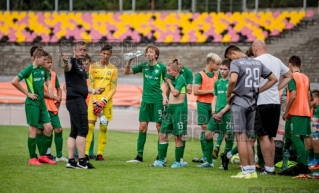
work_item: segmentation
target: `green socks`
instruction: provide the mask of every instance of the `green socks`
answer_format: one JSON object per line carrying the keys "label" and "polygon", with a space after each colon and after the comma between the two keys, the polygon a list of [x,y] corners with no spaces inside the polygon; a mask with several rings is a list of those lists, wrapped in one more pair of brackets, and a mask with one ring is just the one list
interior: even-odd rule
{"label": "green socks", "polygon": [[93,155],[94,147],[94,134],[93,132],[92,139],[89,151],[89,155]]}
{"label": "green socks", "polygon": [[28,147],[30,158],[31,159],[36,157],[35,153],[36,149],[36,142],[37,142],[36,138],[32,138],[28,137],[28,142],[27,140]]}
{"label": "green socks", "polygon": [[182,141],[183,145],[182,147],[183,149],[182,158],[184,158],[185,147],[186,145],[186,141]]}
{"label": "green socks", "polygon": [[232,155],[234,155],[238,153],[238,147],[237,144],[234,148],[233,147],[231,151],[230,151]]}
{"label": "green socks", "polygon": [[307,163],[306,152],[305,147],[300,137],[298,136],[293,136],[292,135],[291,140],[295,147],[297,152],[297,162],[299,163],[303,163],[301,164],[307,165]]}
{"label": "green socks", "polygon": [[144,145],[145,145],[147,133],[145,132],[139,132],[137,143],[137,149],[138,155],[139,157],[143,157]]}
{"label": "green socks", "polygon": [[226,153],[226,154],[232,149],[233,145],[233,143],[234,143],[232,138],[231,137],[229,138],[225,138],[226,144],[224,149],[224,153]]}
{"label": "green socks", "polygon": [[43,133],[42,139],[42,143],[40,151],[40,156],[46,155],[47,150],[51,143],[51,136],[47,136],[44,134]]}
{"label": "green socks", "polygon": [[55,133],[54,141],[55,141],[56,148],[57,158],[61,158],[62,156],[62,151],[63,143],[62,132],[58,133]]}
{"label": "green socks", "polygon": [[201,132],[200,140],[203,156],[204,157],[206,157],[206,150],[207,146],[206,148],[205,132]]}
{"label": "green socks", "polygon": [[159,159],[160,161],[164,161],[166,157],[167,153],[168,145],[168,143],[163,143],[165,144],[159,144],[158,147],[158,151]]}
{"label": "green socks", "polygon": [[40,134],[36,133],[36,143],[38,150],[39,154],[41,154],[42,140],[43,134]]}
{"label": "green socks", "polygon": [[210,164],[212,164],[212,158],[213,144],[214,146],[213,141],[213,139],[206,139],[206,143],[207,147],[206,153],[207,157],[205,158],[207,158],[207,162]]}
{"label": "green socks", "polygon": [[175,147],[175,160],[176,162],[180,162],[181,159],[183,154],[183,149],[184,151],[183,147]]}
{"label": "green socks", "polygon": [[216,142],[216,146],[219,146],[220,147],[224,137],[224,135],[220,133],[218,133],[218,136]]}

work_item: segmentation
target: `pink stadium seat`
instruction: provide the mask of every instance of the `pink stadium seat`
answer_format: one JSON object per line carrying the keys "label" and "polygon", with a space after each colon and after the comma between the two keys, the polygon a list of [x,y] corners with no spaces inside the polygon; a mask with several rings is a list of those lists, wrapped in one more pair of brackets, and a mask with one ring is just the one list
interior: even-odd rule
{"label": "pink stadium seat", "polygon": [[314,11],[312,10],[308,10],[310,11],[307,11],[305,18],[306,16],[306,18],[310,18],[314,17]]}
{"label": "pink stadium seat", "polygon": [[170,14],[166,12],[160,14],[160,19],[162,20],[166,19],[166,17]]}
{"label": "pink stadium seat", "polygon": [[55,24],[53,28],[53,33],[57,33],[61,31],[61,23],[59,22]]}
{"label": "pink stadium seat", "polygon": [[83,15],[82,13],[82,17],[83,21],[84,21],[89,24],[92,24],[93,17],[92,17],[91,13],[87,12],[86,11]]}
{"label": "pink stadium seat", "polygon": [[197,12],[191,15],[193,16],[191,18],[194,20],[196,20],[200,15],[201,14]]}
{"label": "pink stadium seat", "polygon": [[280,11],[277,11],[273,13],[273,17],[276,18],[281,14]]}
{"label": "pink stadium seat", "polygon": [[240,38],[238,34],[235,34],[231,35],[232,39],[231,37],[231,42],[238,42]]}
{"label": "pink stadium seat", "polygon": [[116,12],[113,16],[113,18],[116,22],[120,23],[121,21],[121,13],[120,12]]}
{"label": "pink stadium seat", "polygon": [[92,40],[99,40],[103,37],[102,36],[97,30],[93,29],[92,30],[91,28],[90,33]]}
{"label": "pink stadium seat", "polygon": [[50,40],[50,36],[44,33],[41,35],[41,37],[43,42],[49,42]]}
{"label": "pink stadium seat", "polygon": [[270,36],[278,36],[280,33],[280,31],[276,29],[274,30],[270,33]]}
{"label": "pink stadium seat", "polygon": [[247,34],[247,38],[246,42],[252,42],[257,38],[252,34]]}
{"label": "pink stadium seat", "polygon": [[25,24],[28,25],[29,23],[29,16],[27,15],[17,21],[16,24],[17,25]]}
{"label": "pink stadium seat", "polygon": [[212,24],[213,23],[212,18],[209,14],[204,20],[204,22],[208,24]]}
{"label": "pink stadium seat", "polygon": [[213,42],[221,42],[222,38],[222,36],[218,34],[217,34],[213,36],[215,37],[214,38]]}
{"label": "pink stadium seat", "polygon": [[54,42],[58,42],[59,38],[55,35],[53,36],[52,36],[49,42],[56,43]]}

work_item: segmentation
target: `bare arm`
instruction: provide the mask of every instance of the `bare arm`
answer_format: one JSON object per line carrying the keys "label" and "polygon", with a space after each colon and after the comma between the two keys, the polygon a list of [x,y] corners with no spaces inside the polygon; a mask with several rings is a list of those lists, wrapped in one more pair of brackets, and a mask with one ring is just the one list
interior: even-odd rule
{"label": "bare arm", "polygon": [[61,54],[63,62],[62,67],[63,67],[65,72],[68,72],[72,69],[72,65],[69,61],[69,56],[66,54],[61,52]]}
{"label": "bare arm", "polygon": [[288,72],[284,74],[282,79],[281,80],[278,85],[278,90],[280,90],[284,88],[289,82],[292,78],[293,77],[291,71],[289,70]]}
{"label": "bare arm", "polygon": [[285,112],[282,117],[284,121],[285,119],[286,121],[288,114],[288,113],[290,109],[293,104],[296,97],[296,91],[292,91],[291,90],[289,99],[287,103]]}
{"label": "bare arm", "polygon": [[278,80],[276,76],[272,73],[271,74],[268,78],[268,81],[263,86],[259,88],[259,93],[260,93],[268,89],[275,84]]}
{"label": "bare arm", "polygon": [[165,106],[167,104],[169,93],[168,85],[165,81],[162,85],[162,90],[163,102],[163,106]]}
{"label": "bare arm", "polygon": [[16,76],[16,78],[15,76],[11,83],[14,87],[22,93],[25,94],[25,95],[33,100],[36,100],[38,96],[39,95],[30,93],[25,89],[21,86],[19,77]]}
{"label": "bare arm", "polygon": [[134,74],[133,73],[133,71],[130,66],[133,59],[130,59],[130,61],[129,59],[124,67],[124,75]]}
{"label": "bare arm", "polygon": [[199,95],[213,94],[213,89],[211,90],[204,90],[200,89],[200,86],[202,85],[194,84],[194,95],[198,96]]}
{"label": "bare arm", "polygon": [[212,115],[214,115],[216,113],[215,108],[216,110],[216,106],[217,96],[214,96],[211,106],[212,111]]}
{"label": "bare arm", "polygon": [[234,89],[237,82],[238,76],[238,74],[236,73],[231,73],[230,78],[228,85],[226,97],[228,98],[232,96],[231,95]]}
{"label": "bare arm", "polygon": [[192,93],[193,88],[193,84],[188,84],[187,87],[187,93],[190,94]]}

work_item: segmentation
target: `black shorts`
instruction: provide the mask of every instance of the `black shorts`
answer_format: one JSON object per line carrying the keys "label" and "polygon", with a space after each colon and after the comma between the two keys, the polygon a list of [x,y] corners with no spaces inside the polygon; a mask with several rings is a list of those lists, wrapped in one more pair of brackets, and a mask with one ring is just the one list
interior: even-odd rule
{"label": "black shorts", "polygon": [[256,112],[254,127],[255,133],[259,136],[263,136],[267,135],[271,137],[276,137],[277,131],[278,129],[281,109],[281,105],[279,104],[268,104],[266,105],[258,105]]}
{"label": "black shorts", "polygon": [[69,136],[75,139],[77,136],[86,137],[86,136],[88,132],[88,120],[87,105],[84,99],[68,99],[70,100],[66,100],[66,105],[67,109],[69,112],[71,124],[71,129],[70,134]]}

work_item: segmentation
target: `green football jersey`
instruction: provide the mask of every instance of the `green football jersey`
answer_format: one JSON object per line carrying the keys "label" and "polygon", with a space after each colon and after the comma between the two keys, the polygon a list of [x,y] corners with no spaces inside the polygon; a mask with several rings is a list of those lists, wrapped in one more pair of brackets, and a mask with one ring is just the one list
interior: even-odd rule
{"label": "green football jersey", "polygon": [[152,66],[147,62],[144,62],[132,68],[134,74],[138,73],[142,73],[143,75],[143,92],[142,101],[146,103],[162,103],[163,98],[161,86],[163,81],[166,76],[166,66],[163,64],[159,62],[156,65]]}
{"label": "green football jersey", "polygon": [[27,97],[25,103],[27,104],[39,106],[44,104],[44,83],[45,81],[49,76],[46,71],[44,67],[41,66],[36,68],[31,64],[25,68],[17,75],[20,80],[26,79],[25,80],[28,91],[29,92],[33,94],[37,94],[38,95],[37,100],[32,100],[31,98]]}
{"label": "green football jersey", "polygon": [[183,75],[186,81],[186,85],[191,84],[193,84],[193,75],[191,69],[187,68],[188,67],[183,66],[180,72],[181,75]]}
{"label": "green football jersey", "polygon": [[217,100],[216,102],[215,109],[216,113],[217,113],[223,109],[227,104],[227,97],[226,97],[228,85],[229,79],[223,80],[225,79],[220,79],[216,81],[214,87],[214,96],[217,96]]}
{"label": "green football jersey", "polygon": [[179,75],[176,79],[174,77],[172,80],[172,85],[174,86],[176,90],[180,91],[180,94],[186,94],[186,81],[183,75]]}

